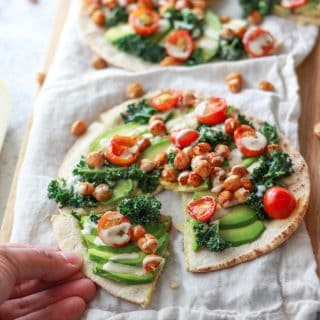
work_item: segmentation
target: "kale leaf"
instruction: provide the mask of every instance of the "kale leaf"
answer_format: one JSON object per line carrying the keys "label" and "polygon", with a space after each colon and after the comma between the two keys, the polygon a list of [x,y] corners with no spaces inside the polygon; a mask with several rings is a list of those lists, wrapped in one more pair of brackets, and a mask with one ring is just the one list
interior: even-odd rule
{"label": "kale leaf", "polygon": [[120,212],[128,218],[132,223],[145,225],[149,224],[158,220],[160,216],[161,202],[153,196],[145,195],[140,195],[138,196],[124,199],[120,202],[119,207]]}
{"label": "kale leaf", "polygon": [[173,164],[176,156],[176,152],[171,152],[168,154],[168,158],[167,161],[170,166],[173,167]]}
{"label": "kale leaf", "polygon": [[241,124],[248,125],[252,127],[253,126],[251,122],[249,121],[245,115],[241,114],[239,114],[238,117],[237,117]]}
{"label": "kale leaf", "polygon": [[89,218],[92,222],[97,224],[100,219],[101,216],[97,215],[94,211],[90,211],[89,216]]}
{"label": "kale leaf", "polygon": [[147,124],[152,115],[156,114],[156,110],[149,105],[148,104],[145,98],[138,101],[139,102],[129,104],[126,112],[121,114],[122,120],[123,118],[124,123],[133,122],[135,122],[141,124]]}
{"label": "kale leaf", "polygon": [[70,214],[79,221],[81,221],[81,216],[78,212],[74,211],[70,211],[72,212]]}
{"label": "kale leaf", "polygon": [[117,6],[110,10],[110,15],[109,15],[107,20],[106,25],[108,28],[115,26],[123,22],[125,22],[124,23],[128,21],[128,15],[127,11],[125,7]]}
{"label": "kale leaf", "polygon": [[192,66],[197,65],[205,63],[205,61],[203,57],[203,49],[201,48],[196,48],[192,53],[191,55],[185,63],[187,64],[185,65]]}
{"label": "kale leaf", "polygon": [[262,15],[267,15],[271,13],[274,5],[280,2],[278,1],[280,0],[239,0],[239,2],[242,8],[243,16],[243,17],[247,17],[252,11],[257,11]]}
{"label": "kale leaf", "polygon": [[224,59],[225,60],[238,60],[244,56],[245,54],[245,50],[243,46],[241,38],[236,36],[237,37],[235,37],[231,39],[220,39],[220,43],[219,54],[220,58]]}
{"label": "kale leaf", "polygon": [[230,145],[233,141],[232,137],[222,131],[216,130],[209,126],[203,125],[201,125],[198,129],[200,133],[200,137],[199,141],[202,142],[207,142],[214,148],[216,145],[221,144]]}
{"label": "kale leaf", "polygon": [[260,130],[261,133],[267,138],[268,144],[278,144],[279,142],[279,138],[276,127],[266,122],[264,122],[261,127]]}

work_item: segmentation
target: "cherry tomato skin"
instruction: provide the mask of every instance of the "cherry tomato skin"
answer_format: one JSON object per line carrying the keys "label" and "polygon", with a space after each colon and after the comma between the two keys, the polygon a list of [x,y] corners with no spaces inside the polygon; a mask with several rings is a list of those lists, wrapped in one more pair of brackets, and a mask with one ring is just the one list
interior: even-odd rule
{"label": "cherry tomato skin", "polygon": [[265,192],[263,199],[263,203],[265,212],[271,217],[275,219],[284,219],[290,216],[297,205],[297,201],[294,196],[289,190],[282,187],[275,186],[269,189]]}
{"label": "cherry tomato skin", "polygon": [[206,107],[206,108],[208,112],[202,115],[203,114],[197,114],[196,116],[199,121],[204,124],[209,125],[213,125],[218,124],[224,122],[227,117],[227,103],[225,99],[217,97],[212,97],[209,101]]}
{"label": "cherry tomato skin", "polygon": [[169,91],[165,91],[154,97],[150,99],[150,105],[155,109],[159,111],[163,112],[167,111],[176,107],[180,99],[180,95],[173,91],[167,90]]}
{"label": "cherry tomato skin", "polygon": [[[150,35],[157,31],[157,30],[159,26],[159,18],[158,14],[154,11],[150,9],[145,8],[141,8],[132,12],[129,17],[129,23],[136,32],[137,33],[141,35],[146,36]],[[141,22],[141,17],[147,17],[148,21],[148,24],[144,24],[142,20]]]}
{"label": "cherry tomato skin", "polygon": [[180,148],[184,148],[192,144],[197,141],[200,136],[200,135],[199,131],[192,129],[182,129],[180,130],[173,130],[170,135],[170,141],[178,147]]}
{"label": "cherry tomato skin", "polygon": [[188,214],[194,219],[200,222],[204,222],[210,220],[215,213],[216,209],[216,201],[214,197],[210,196],[204,196],[196,200],[191,201],[188,205]]}
{"label": "cherry tomato skin", "polygon": [[[184,61],[188,59],[192,52],[194,48],[194,43],[190,34],[187,30],[179,29],[171,32],[168,36],[166,40],[165,47],[168,55],[180,61]],[[178,50],[173,49],[178,47]],[[179,49],[181,49],[180,52],[179,51],[178,53]]]}
{"label": "cherry tomato skin", "polygon": [[[245,49],[251,57],[261,57],[269,55],[274,51],[276,42],[274,38],[271,33],[264,29],[259,27],[255,28],[247,31],[244,36],[243,38],[243,42]],[[261,45],[261,52],[255,52],[253,51],[251,46],[253,41],[255,41],[259,38],[263,38],[261,37],[266,37],[269,39],[265,42],[266,43]]]}
{"label": "cherry tomato skin", "polygon": [[306,4],[307,2],[307,0],[282,0],[281,2],[281,6],[286,8],[293,9],[297,8]]}

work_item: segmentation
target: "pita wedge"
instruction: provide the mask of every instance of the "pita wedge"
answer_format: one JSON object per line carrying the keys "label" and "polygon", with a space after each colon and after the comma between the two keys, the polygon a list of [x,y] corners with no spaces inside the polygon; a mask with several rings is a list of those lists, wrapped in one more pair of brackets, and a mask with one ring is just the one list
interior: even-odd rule
{"label": "pita wedge", "polygon": [[300,154],[292,147],[289,141],[270,124],[242,114],[240,110],[227,105],[226,99],[206,96],[189,91],[167,89],[149,93],[141,98],[127,101],[102,114],[99,120],[91,124],[84,135],[80,137],[68,152],[60,168],[58,178],[49,184],[48,197],[56,201],[61,214],[53,216],[53,229],[61,249],[77,252],[83,256],[85,274],[112,295],[145,307],[149,304],[151,297],[169,254],[168,249],[170,238],[171,221],[170,212],[160,213],[161,203],[154,195],[164,189],[181,193],[184,205],[184,249],[187,269],[192,272],[207,272],[227,268],[253,259],[267,253],[281,245],[299,226],[307,209],[310,187],[307,166]]}

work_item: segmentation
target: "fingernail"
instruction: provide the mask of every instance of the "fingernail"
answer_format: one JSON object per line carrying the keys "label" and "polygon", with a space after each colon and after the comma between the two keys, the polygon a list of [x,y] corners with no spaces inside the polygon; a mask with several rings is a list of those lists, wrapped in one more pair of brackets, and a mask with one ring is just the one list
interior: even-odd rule
{"label": "fingernail", "polygon": [[67,262],[75,266],[81,266],[82,264],[82,259],[79,255],[72,252],[60,252],[60,253],[64,258]]}

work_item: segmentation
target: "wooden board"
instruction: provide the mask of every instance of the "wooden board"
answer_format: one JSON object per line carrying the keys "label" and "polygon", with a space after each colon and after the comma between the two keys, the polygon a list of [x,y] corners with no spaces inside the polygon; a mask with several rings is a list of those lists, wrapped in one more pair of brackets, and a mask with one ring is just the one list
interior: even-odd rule
{"label": "wooden board", "polygon": [[[306,225],[311,238],[313,248],[318,264],[318,271],[320,275],[320,220],[319,218],[320,198],[317,193],[320,188],[320,141],[313,135],[313,126],[316,121],[320,121],[320,90],[316,89],[320,81],[320,37],[316,46],[312,53],[298,69],[298,75],[301,88],[302,113],[300,120],[300,130],[299,135],[300,137],[301,151],[309,166],[311,179],[311,193],[310,206],[307,214],[305,218]],[[13,221],[13,217],[17,180],[19,172],[24,156],[32,121],[30,120],[20,152],[14,177],[3,222],[0,233],[0,243],[9,241]],[[67,14],[70,4],[70,0],[59,0],[58,12],[56,17],[47,55],[43,71],[47,73],[54,57],[61,33]]]}

